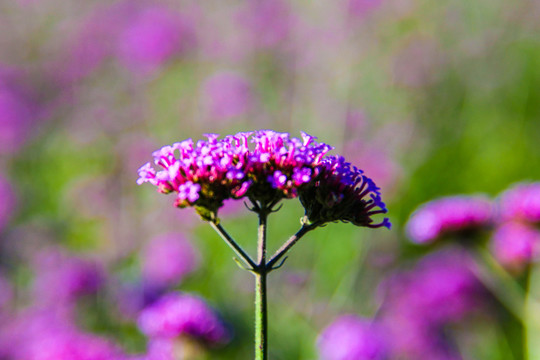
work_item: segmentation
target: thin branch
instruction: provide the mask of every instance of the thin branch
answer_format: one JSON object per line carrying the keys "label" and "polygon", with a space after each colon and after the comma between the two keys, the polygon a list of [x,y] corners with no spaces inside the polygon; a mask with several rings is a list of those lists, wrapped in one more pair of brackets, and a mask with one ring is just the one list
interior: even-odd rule
{"label": "thin branch", "polygon": [[266,265],[268,269],[272,269],[276,262],[278,262],[281,258],[284,255],[295,245],[298,240],[308,232],[316,228],[319,225],[315,223],[309,225],[303,224],[296,234],[290,237],[275,253],[271,258]]}
{"label": "thin branch", "polygon": [[251,258],[234,240],[224,229],[221,225],[213,222],[209,222],[214,229],[239,257],[248,265],[249,265],[248,269],[252,270],[256,268],[257,266]]}

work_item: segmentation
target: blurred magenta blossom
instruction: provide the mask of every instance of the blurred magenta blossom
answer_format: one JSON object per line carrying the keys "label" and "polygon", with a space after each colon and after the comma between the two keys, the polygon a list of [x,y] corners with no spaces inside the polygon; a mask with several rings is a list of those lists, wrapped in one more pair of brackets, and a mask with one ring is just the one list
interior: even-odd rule
{"label": "blurred magenta blossom", "polygon": [[417,359],[421,358],[438,359],[460,359],[444,336],[445,327],[449,324],[455,323],[462,320],[472,312],[481,309],[485,299],[485,290],[474,274],[475,265],[471,258],[465,252],[452,249],[433,253],[425,257],[410,271],[396,274],[382,285],[385,295],[385,299],[378,319],[390,341],[392,358]]}
{"label": "blurred magenta blossom", "polygon": [[64,309],[56,308],[27,308],[5,321],[0,328],[0,357],[4,356],[8,359],[47,360],[120,360],[122,354],[118,346],[108,339],[86,332],[76,326],[72,315],[64,312]]}
{"label": "blurred magenta blossom", "polygon": [[49,248],[40,252],[35,256],[34,265],[35,277],[32,285],[33,295],[38,299],[40,304],[61,305],[72,302],[82,295],[94,294],[103,284],[105,275],[103,267],[95,261],[83,259],[59,249]]}
{"label": "blurred magenta blossom", "polygon": [[321,360],[381,360],[385,359],[387,350],[383,333],[377,324],[370,320],[361,318],[355,315],[343,315],[335,320],[322,331],[317,340],[317,345]]}
{"label": "blurred magenta blossom", "polygon": [[185,235],[176,233],[169,233],[156,236],[149,241],[141,250],[142,273],[143,283],[147,283],[157,287],[165,287],[174,285],[180,283],[185,276],[191,272],[197,267],[199,260],[199,255]]}
{"label": "blurred magenta blossom", "polygon": [[500,215],[503,220],[511,220],[522,221],[534,224],[540,223],[540,183],[521,183],[512,186],[500,195]]}
{"label": "blurred magenta blossom", "polygon": [[184,55],[186,51],[193,47],[195,43],[195,37],[193,25],[187,16],[166,6],[143,2],[137,3],[125,1],[103,7],[98,7],[85,19],[74,34],[66,40],[64,53],[55,68],[58,78],[65,83],[70,83],[79,81],[90,75],[104,64],[108,59],[117,58],[122,66],[127,68],[137,75],[144,75],[153,73],[173,58]]}
{"label": "blurred magenta blossom", "polygon": [[529,264],[538,260],[540,253],[540,232],[536,229],[528,225],[517,222],[507,222],[498,226],[495,230],[491,240],[491,248],[496,259],[505,267],[514,272],[520,272]]}
{"label": "blurred magenta blossom", "polygon": [[478,195],[479,196],[454,196],[446,197],[430,201],[418,207],[408,220],[406,227],[407,236],[414,242],[420,244],[431,243],[438,239],[447,235],[458,235],[465,232],[478,230],[490,225],[493,219],[493,206],[491,202],[487,197]]}
{"label": "blurred magenta blossom", "polygon": [[118,57],[123,64],[135,72],[141,72],[145,73],[153,71],[165,64],[165,62],[174,57],[180,55],[194,45],[194,31],[190,22],[186,17],[168,8],[153,5],[142,9],[133,16],[119,35],[118,42]]}
{"label": "blurred magenta blossom", "polygon": [[229,331],[213,309],[200,297],[188,294],[173,292],[165,295],[142,311],[138,320],[138,325],[142,332],[151,338],[174,338],[182,335],[191,337],[214,345],[228,342],[230,338]]}

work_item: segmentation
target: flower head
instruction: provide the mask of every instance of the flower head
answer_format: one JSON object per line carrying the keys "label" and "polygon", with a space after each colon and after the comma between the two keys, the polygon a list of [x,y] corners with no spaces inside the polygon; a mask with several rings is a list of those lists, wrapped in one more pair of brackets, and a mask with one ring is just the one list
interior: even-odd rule
{"label": "flower head", "polygon": [[199,208],[201,214],[210,213],[209,219],[223,205],[223,201],[230,198],[237,199],[244,197],[265,202],[278,201],[282,198],[292,198],[297,196],[299,188],[314,179],[316,167],[321,164],[323,156],[332,148],[328,145],[315,142],[313,137],[303,133],[303,140],[292,138],[286,133],[281,133],[269,130],[263,130],[255,132],[240,133],[219,139],[217,134],[207,134],[207,140],[201,140],[195,143],[190,139],[164,147],[153,153],[155,164],[164,169],[157,172],[149,162],[139,169],[138,185],[147,182],[157,186],[159,192],[166,193],[177,192],[175,205],[179,207],[195,206]]}
{"label": "flower head", "polygon": [[522,183],[514,186],[504,192],[500,198],[500,215],[503,220],[517,220],[537,224],[535,223],[540,223],[540,183]]}
{"label": "flower head", "polygon": [[485,196],[454,196],[439,199],[426,203],[417,209],[411,216],[407,224],[406,229],[408,235],[411,240],[416,243],[430,243],[445,235],[478,229],[490,224],[492,217],[492,204]]}
{"label": "flower head", "polygon": [[365,226],[374,228],[383,226],[388,228],[392,227],[387,217],[381,223],[373,223],[371,216],[387,212],[386,206],[382,201],[379,189],[371,179],[364,175],[363,171],[348,163],[342,156],[330,156],[325,158],[317,169],[318,174],[314,181],[300,194],[300,199],[306,211],[307,220],[311,223],[323,223],[337,221],[350,222],[358,226]]}
{"label": "flower head", "polygon": [[302,139],[292,137],[287,133],[281,133],[269,130],[229,135],[222,139],[216,134],[206,134],[208,140],[201,140],[195,143],[190,139],[164,147],[154,153],[154,163],[164,169],[157,172],[149,162],[140,168],[138,184],[148,182],[156,186],[161,193],[177,192],[175,205],[179,207],[195,206],[204,220],[213,220],[225,200],[246,197],[252,201],[267,204],[275,204],[282,199],[299,197],[306,210],[306,222],[322,225],[327,222],[339,221],[350,222],[356,225],[372,227],[391,226],[387,218],[380,223],[373,223],[372,215],[387,212],[378,188],[373,181],[356,168],[339,156],[326,156],[331,147],[323,143],[318,143],[313,136],[302,132]]}
{"label": "flower head", "polygon": [[169,293],[142,311],[138,321],[138,325],[142,332],[148,336],[154,338],[173,338],[178,336],[185,335],[213,344],[223,343],[229,340],[229,334],[227,329],[214,311],[208,306],[204,300],[196,296],[179,293]]}

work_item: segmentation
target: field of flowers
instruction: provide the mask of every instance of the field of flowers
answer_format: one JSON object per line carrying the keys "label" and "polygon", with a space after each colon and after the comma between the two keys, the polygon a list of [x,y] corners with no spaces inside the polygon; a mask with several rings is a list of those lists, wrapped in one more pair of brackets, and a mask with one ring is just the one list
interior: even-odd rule
{"label": "field of flowers", "polygon": [[[423,0],[344,0],[312,2],[301,0],[124,0],[120,1],[0,0],[0,360],[186,360],[253,359],[255,346],[268,343],[268,355],[257,352],[257,360],[540,360],[540,207],[540,0],[427,1]],[[276,251],[298,230],[286,255]],[[255,293],[267,285],[267,302]],[[259,330],[266,322],[260,306],[268,316],[263,338]]]}

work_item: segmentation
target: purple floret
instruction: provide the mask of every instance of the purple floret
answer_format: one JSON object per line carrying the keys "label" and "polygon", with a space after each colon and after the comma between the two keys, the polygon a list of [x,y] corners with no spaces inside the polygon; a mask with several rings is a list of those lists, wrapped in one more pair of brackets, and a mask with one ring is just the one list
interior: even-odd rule
{"label": "purple floret", "polygon": [[386,350],[383,337],[377,325],[367,320],[354,315],[345,315],[340,317],[322,331],[317,342],[321,360],[376,360],[384,359]]}
{"label": "purple floret", "polygon": [[480,229],[491,224],[493,216],[492,202],[484,196],[454,196],[439,199],[429,202],[419,207],[411,216],[406,226],[406,231],[411,241],[422,244],[431,243],[441,237]]}
{"label": "purple floret", "polygon": [[176,292],[165,295],[154,303],[142,311],[138,320],[138,325],[143,333],[152,338],[171,338],[186,335],[211,344],[218,344],[227,342],[229,338],[229,333],[216,313],[208,306],[204,300],[196,296]]}

